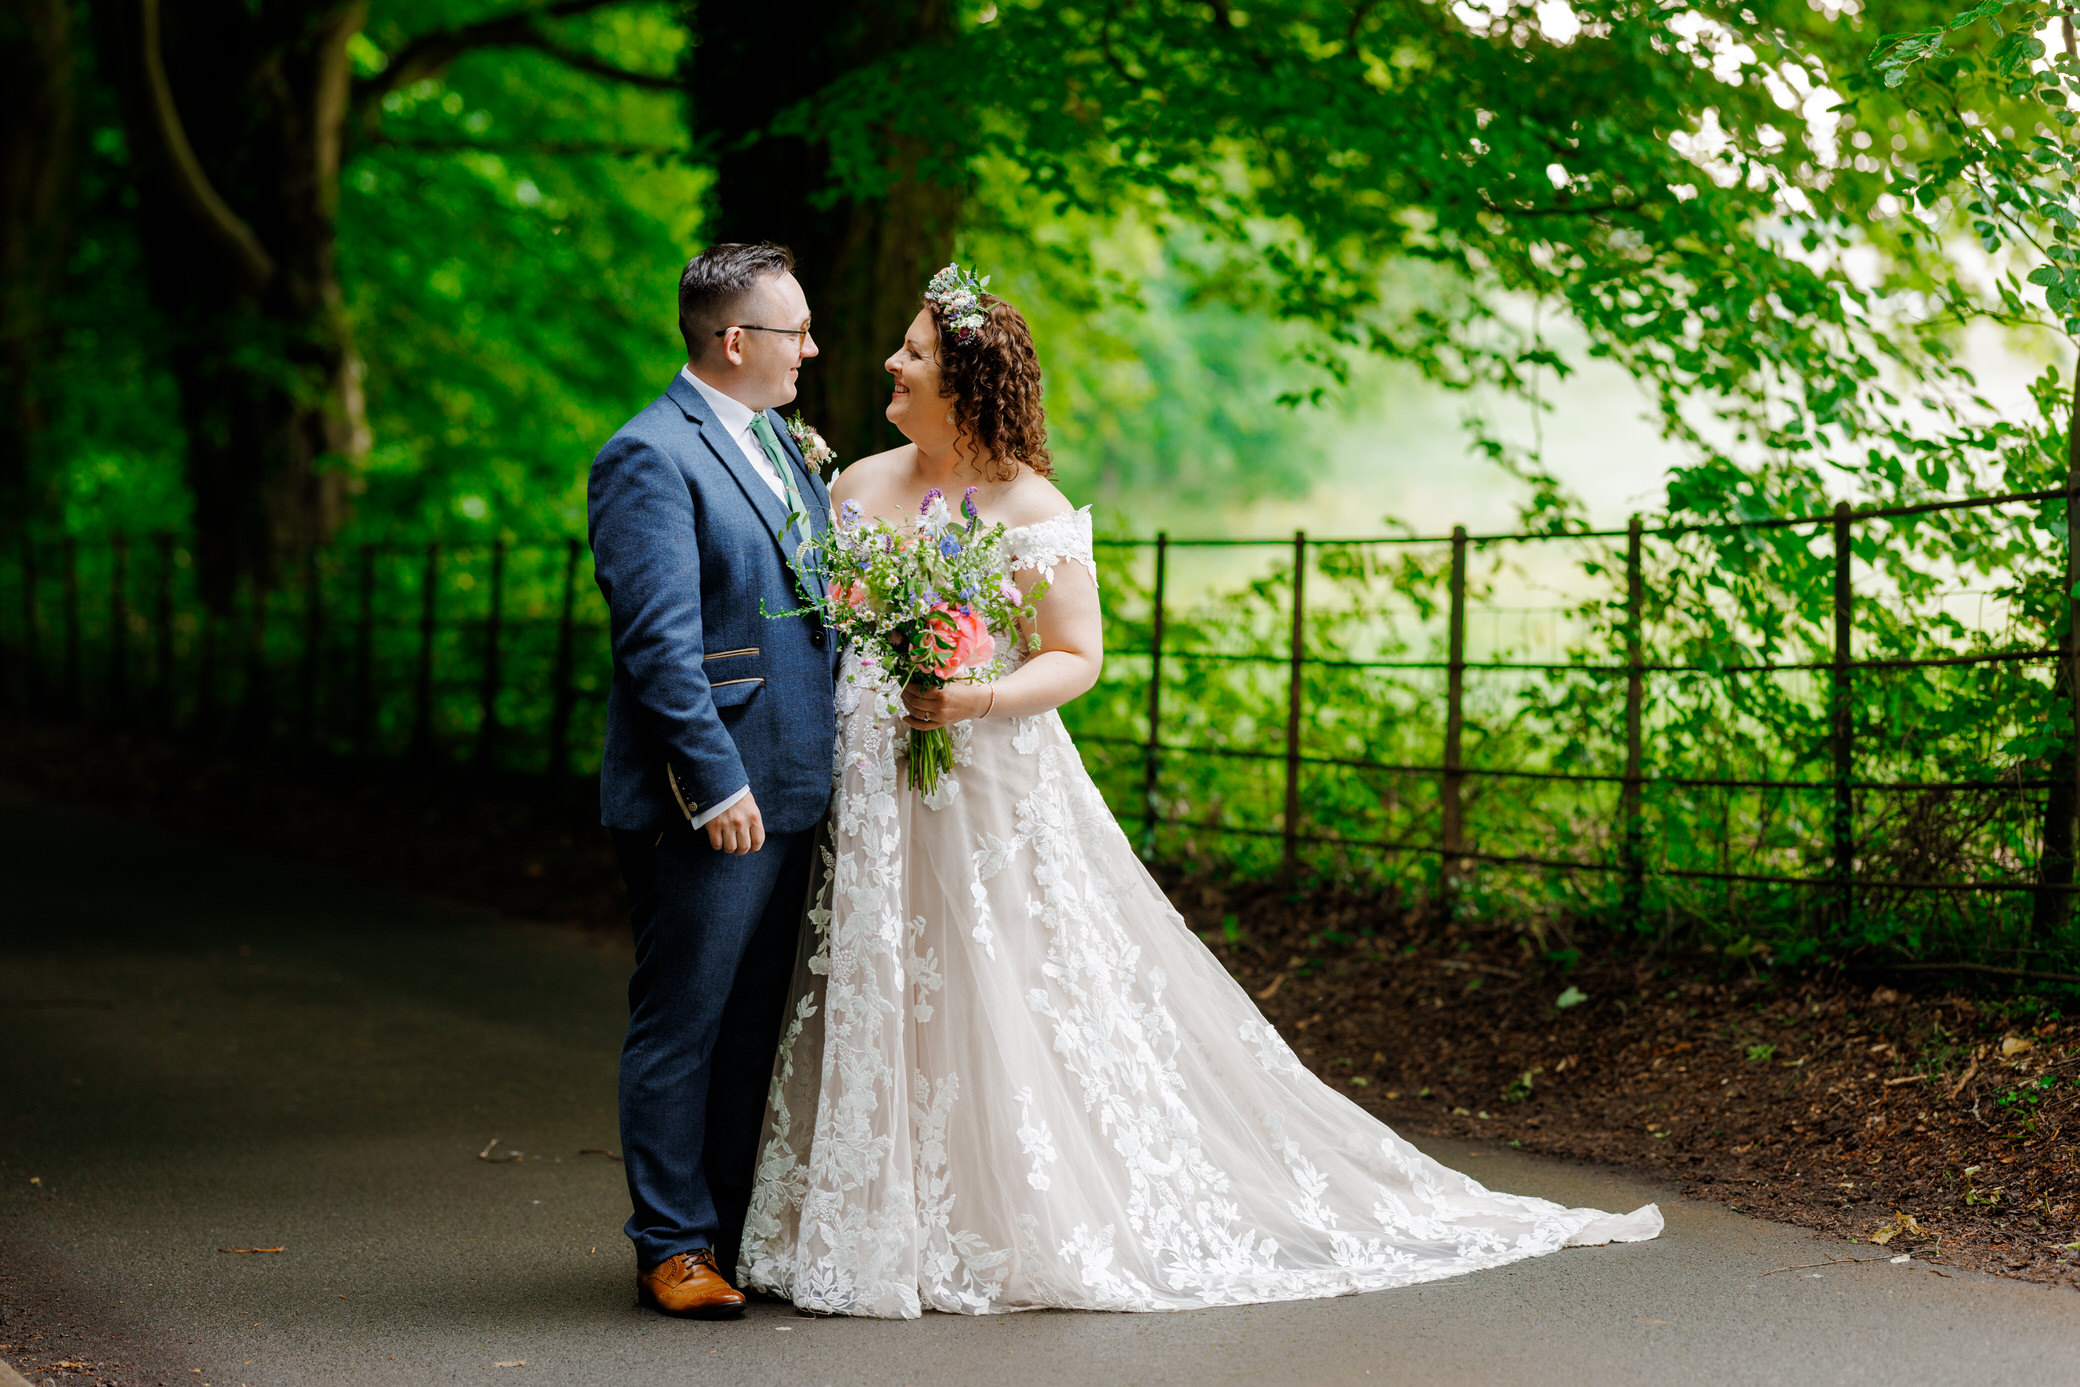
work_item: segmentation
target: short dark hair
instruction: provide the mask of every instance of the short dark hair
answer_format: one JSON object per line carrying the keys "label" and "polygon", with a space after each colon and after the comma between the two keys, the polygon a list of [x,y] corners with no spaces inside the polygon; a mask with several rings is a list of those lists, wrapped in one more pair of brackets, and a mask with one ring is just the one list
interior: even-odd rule
{"label": "short dark hair", "polygon": [[713,342],[716,331],[729,325],[735,310],[761,279],[793,271],[796,262],[789,248],[775,244],[722,242],[709,246],[689,261],[680,276],[678,292],[679,325],[690,361],[699,359]]}

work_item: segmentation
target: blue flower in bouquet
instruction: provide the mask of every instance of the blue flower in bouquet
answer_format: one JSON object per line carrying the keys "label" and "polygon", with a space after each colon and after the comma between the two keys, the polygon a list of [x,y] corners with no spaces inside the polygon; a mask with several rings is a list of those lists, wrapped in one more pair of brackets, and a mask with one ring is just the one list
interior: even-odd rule
{"label": "blue flower in bouquet", "polygon": [[[1005,525],[984,525],[975,504],[977,489],[967,489],[954,512],[943,491],[934,488],[907,521],[892,521],[870,515],[856,499],[840,507],[840,523],[814,536],[810,544],[821,555],[824,585],[801,611],[766,613],[777,618],[813,612],[851,643],[863,667],[875,670],[875,680],[937,688],[953,680],[988,682],[1004,674],[1010,658],[992,632],[1002,631],[1037,650],[1038,635],[1018,632],[1032,620],[1047,585],[1043,580],[1026,593],[1010,580]],[[945,728],[911,729],[906,742],[910,786],[928,795],[955,765],[951,737]]]}

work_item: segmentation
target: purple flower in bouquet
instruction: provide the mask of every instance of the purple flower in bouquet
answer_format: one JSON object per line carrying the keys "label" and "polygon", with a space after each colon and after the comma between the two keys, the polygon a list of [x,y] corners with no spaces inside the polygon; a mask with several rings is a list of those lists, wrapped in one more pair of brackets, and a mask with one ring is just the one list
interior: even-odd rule
{"label": "purple flower in bouquet", "polygon": [[[943,491],[934,488],[909,519],[892,521],[871,515],[855,500],[840,509],[840,523],[808,541],[821,555],[824,581],[807,607],[852,644],[863,669],[876,669],[876,682],[936,689],[954,680],[985,682],[1002,676],[1011,654],[996,632],[1010,633],[1013,641],[1038,643],[1037,636],[1016,634],[1036,616],[1034,604],[1047,588],[1043,581],[1028,594],[1007,579],[1010,564],[1004,524],[984,525],[976,505],[977,489],[967,488],[954,514]],[[947,727],[911,728],[906,741],[909,785],[930,796],[955,764],[954,742]]]}

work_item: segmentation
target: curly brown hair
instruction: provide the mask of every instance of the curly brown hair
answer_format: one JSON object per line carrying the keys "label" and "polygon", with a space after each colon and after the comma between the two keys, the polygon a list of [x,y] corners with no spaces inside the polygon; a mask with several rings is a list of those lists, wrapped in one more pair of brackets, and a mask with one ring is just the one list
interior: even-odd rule
{"label": "curly brown hair", "polygon": [[1021,462],[1043,477],[1053,475],[1042,402],[1042,375],[1029,327],[1020,313],[1006,301],[985,293],[980,300],[987,322],[964,344],[958,343],[941,308],[927,301],[939,336],[942,397],[952,400],[955,425],[988,455],[993,481],[1010,481]]}

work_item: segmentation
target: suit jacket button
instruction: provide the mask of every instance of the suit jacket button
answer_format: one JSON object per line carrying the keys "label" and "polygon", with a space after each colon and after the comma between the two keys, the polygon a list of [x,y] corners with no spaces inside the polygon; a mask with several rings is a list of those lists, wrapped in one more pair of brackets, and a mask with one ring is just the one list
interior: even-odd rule
{"label": "suit jacket button", "polygon": [[820,626],[812,628],[811,640],[814,645],[821,646],[824,642],[824,632]]}

